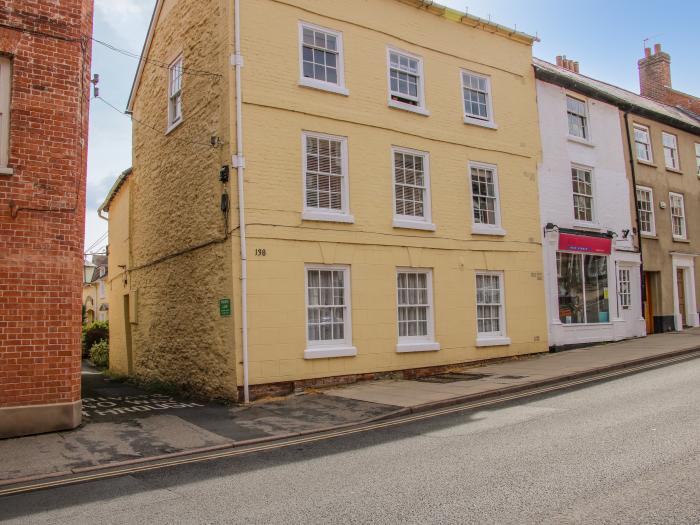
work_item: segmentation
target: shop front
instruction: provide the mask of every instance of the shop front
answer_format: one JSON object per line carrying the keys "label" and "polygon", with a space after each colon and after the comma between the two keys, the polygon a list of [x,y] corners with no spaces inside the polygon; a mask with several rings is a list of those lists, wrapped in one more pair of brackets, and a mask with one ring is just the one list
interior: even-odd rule
{"label": "shop front", "polygon": [[641,294],[639,253],[621,249],[626,243],[617,243],[612,235],[561,229],[548,232],[545,250],[548,302],[550,321],[549,346],[556,348],[595,342],[611,341],[645,335],[644,322],[641,311]]}

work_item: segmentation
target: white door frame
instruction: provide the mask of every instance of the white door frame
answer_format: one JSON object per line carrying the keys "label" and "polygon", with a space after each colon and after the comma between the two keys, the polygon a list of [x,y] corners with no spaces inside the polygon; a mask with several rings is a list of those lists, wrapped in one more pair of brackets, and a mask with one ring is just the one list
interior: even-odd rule
{"label": "white door frame", "polygon": [[[695,327],[700,326],[700,320],[698,316],[697,302],[695,294],[695,281],[694,258],[698,256],[697,254],[672,253],[672,266],[673,272],[672,276],[673,288],[674,319],[676,330],[681,331],[684,324]],[[683,270],[685,293],[685,309],[687,318],[684,323],[680,311],[677,272],[679,269]]]}

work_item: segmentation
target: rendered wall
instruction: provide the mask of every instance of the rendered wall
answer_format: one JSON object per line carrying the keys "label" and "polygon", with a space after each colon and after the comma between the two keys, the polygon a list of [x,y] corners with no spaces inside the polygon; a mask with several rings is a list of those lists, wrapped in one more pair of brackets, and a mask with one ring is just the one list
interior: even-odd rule
{"label": "rendered wall", "polygon": [[[633,138],[633,125],[637,123],[649,127],[654,162],[648,163],[634,159],[637,185],[648,187],[653,189],[656,236],[642,235],[644,272],[659,272],[661,281],[655,291],[654,316],[674,316],[674,283],[676,279],[674,274],[672,253],[700,254],[700,180],[698,176],[694,145],[700,142],[700,137],[631,113],[629,117],[630,134]],[[687,241],[672,238],[669,192],[682,193],[684,197],[687,233]],[[669,170],[665,166],[662,138],[663,131],[676,135],[679,149],[680,171]],[[697,277],[700,273],[700,258],[695,257],[695,289],[696,305],[700,296],[700,283]],[[625,133],[624,116],[621,112],[622,131]],[[665,209],[660,208],[660,202],[667,204]],[[625,158],[628,163],[629,154],[625,149]]]}
{"label": "rendered wall", "polygon": [[[252,384],[456,363],[547,350],[537,179],[537,164],[540,148],[530,46],[455,22],[393,0],[368,3],[313,1],[242,0],[243,84],[246,160],[246,209],[248,226],[250,375]],[[356,357],[304,360],[306,338],[304,290],[304,263],[348,264],[351,268],[353,343],[359,351]],[[301,132],[305,130],[348,137],[350,205],[354,225],[303,221]],[[400,266],[427,267],[434,270],[435,332],[441,351],[397,355],[396,268]],[[438,231],[430,232],[392,228],[393,200],[392,145],[427,151],[430,155],[433,220]],[[298,22],[302,20],[343,32],[347,97],[299,86]],[[508,336],[513,340],[510,346],[476,348],[475,269],[504,270]],[[427,117],[387,107],[387,44],[424,57]],[[468,168],[469,160],[498,164],[503,226],[508,234],[503,238],[471,234],[472,213]],[[492,76],[496,130],[463,124],[460,67]],[[266,257],[255,257],[255,249],[265,249]]]}
{"label": "rendered wall", "polygon": [[[233,319],[219,316],[219,299],[232,297],[231,247],[224,215],[220,209],[220,198],[223,188],[218,179],[220,166],[229,163],[228,85],[229,35],[227,21],[232,18],[227,0],[186,1],[166,0],[162,7],[141,82],[135,95],[134,119],[145,124],[134,123],[133,168],[138,175],[131,183],[130,224],[131,255],[128,270],[128,284],[136,320],[132,324],[133,374],[144,380],[174,383],[212,397],[234,397],[236,393]],[[158,64],[170,64],[182,52],[184,56],[183,97],[183,123],[167,134],[167,70]],[[114,367],[124,371],[124,357],[116,357]],[[211,136],[219,137],[219,145],[209,146]],[[114,348],[118,356],[123,356],[126,350]]]}

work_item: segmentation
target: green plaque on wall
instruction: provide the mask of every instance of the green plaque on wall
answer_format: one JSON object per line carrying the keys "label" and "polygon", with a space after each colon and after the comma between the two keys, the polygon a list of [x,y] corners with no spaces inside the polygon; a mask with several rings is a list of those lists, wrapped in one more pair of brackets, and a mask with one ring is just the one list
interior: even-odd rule
{"label": "green plaque on wall", "polygon": [[220,311],[220,315],[223,317],[227,316],[231,316],[231,300],[229,299],[220,299],[219,303]]}

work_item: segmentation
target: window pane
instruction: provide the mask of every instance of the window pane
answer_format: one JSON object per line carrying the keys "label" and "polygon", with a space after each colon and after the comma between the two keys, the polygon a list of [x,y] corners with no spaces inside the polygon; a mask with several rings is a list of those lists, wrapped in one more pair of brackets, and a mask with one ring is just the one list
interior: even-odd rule
{"label": "window pane", "polygon": [[585,278],[586,318],[588,323],[609,322],[608,280],[607,263],[607,258],[600,256],[584,255],[584,262]]}
{"label": "window pane", "polygon": [[580,254],[557,253],[558,286],[559,306],[559,315],[561,322],[566,324],[585,323],[584,307],[583,276],[581,265],[582,260]]}

